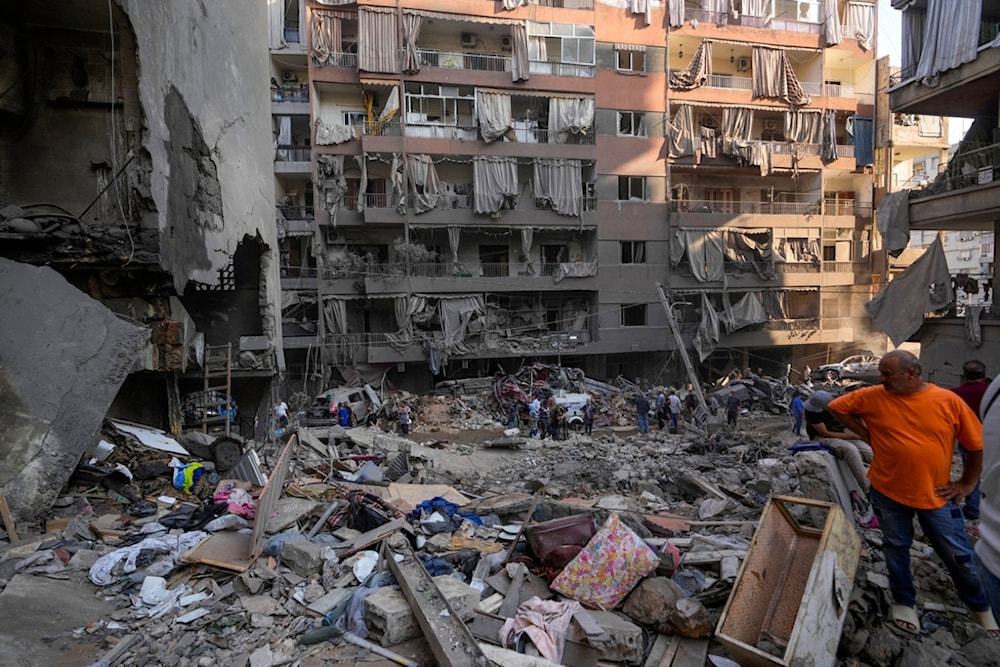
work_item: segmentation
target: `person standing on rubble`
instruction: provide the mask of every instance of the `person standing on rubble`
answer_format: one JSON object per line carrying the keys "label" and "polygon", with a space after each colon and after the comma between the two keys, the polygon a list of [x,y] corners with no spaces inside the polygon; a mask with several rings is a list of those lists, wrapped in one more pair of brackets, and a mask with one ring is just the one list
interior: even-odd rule
{"label": "person standing on rubble", "polygon": [[540,398],[536,395],[529,404],[529,437],[536,437],[539,429],[539,416],[541,405]]}
{"label": "person standing on rubble", "polygon": [[399,408],[398,417],[398,421],[401,433],[405,436],[409,436],[411,425],[411,414],[409,406],[404,404]]}
{"label": "person standing on rubble", "polygon": [[664,428],[667,411],[667,397],[661,389],[657,395],[655,413],[657,418],[658,428],[661,432]]}
{"label": "person standing on rubble", "polygon": [[791,405],[791,413],[793,420],[792,432],[797,436],[801,437],[803,435],[801,431],[802,427],[805,410],[803,398],[801,392],[795,392]]}
{"label": "person standing on rubble", "polygon": [[279,401],[275,404],[274,409],[278,427],[281,428],[287,427],[289,422],[288,415],[288,407],[286,402],[280,397]]}
{"label": "person standing on rubble", "polygon": [[[916,594],[910,564],[910,550],[914,537],[913,518],[917,519],[927,539],[950,573],[959,597],[972,610],[972,618],[995,638],[1000,638],[1000,628],[993,617],[984,589],[973,563],[973,552],[966,537],[964,518],[959,503],[973,490],[982,469],[982,426],[973,412],[957,394],[923,381],[920,361],[910,352],[895,350],[884,355],[878,365],[881,385],[863,388],[835,398],[828,406],[844,426],[871,445],[874,455],[868,475],[871,484],[870,495],[883,535],[882,545],[893,599],[891,617],[898,629],[915,634],[920,633],[920,621],[915,608]],[[961,478],[951,481],[951,467],[956,437],[969,451]]]}
{"label": "person standing on rubble", "polygon": [[637,411],[637,418],[638,430],[640,434],[645,434],[649,433],[648,414],[650,407],[649,401],[646,396],[640,393],[635,396],[633,400]]}
{"label": "person standing on rubble", "polygon": [[[985,366],[980,360],[969,360],[962,365],[962,374],[963,384],[951,390],[960,396],[975,414],[979,416],[982,399],[990,383],[987,379]],[[977,482],[975,489],[964,499],[963,512],[966,520],[970,522],[977,522],[980,517],[980,484]],[[959,450],[964,464],[967,457],[967,451],[959,442]],[[974,536],[977,529],[974,523],[967,526]]]}
{"label": "person standing on rubble", "polygon": [[549,423],[550,413],[547,401],[545,404],[541,404],[538,411],[538,420],[537,424],[538,428],[538,437],[543,440],[545,439],[549,428]]}
{"label": "person standing on rubble", "polygon": [[676,430],[678,427],[678,422],[681,409],[681,403],[680,399],[676,394],[675,390],[671,389],[667,398],[667,401],[670,415],[671,429]]}
{"label": "person standing on rubble", "polygon": [[582,409],[582,415],[585,435],[590,436],[592,433],[594,418],[594,408],[592,399],[588,397],[585,404]]}
{"label": "person standing on rubble", "polygon": [[982,398],[979,415],[982,421],[984,437],[982,484],[983,495],[981,510],[980,537],[975,546],[975,563],[995,617],[1000,613],[1000,399],[1000,382],[991,382]]}
{"label": "person standing on rubble", "polygon": [[735,392],[731,392],[726,400],[727,416],[727,423],[731,426],[735,426],[737,422],[737,418],[741,408],[741,400],[736,396]]}

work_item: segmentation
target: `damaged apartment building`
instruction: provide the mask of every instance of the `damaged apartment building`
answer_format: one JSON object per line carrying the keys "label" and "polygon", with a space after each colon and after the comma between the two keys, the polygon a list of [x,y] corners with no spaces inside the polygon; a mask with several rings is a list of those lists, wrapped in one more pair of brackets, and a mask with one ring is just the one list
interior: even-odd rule
{"label": "damaged apartment building", "polygon": [[491,373],[532,358],[581,367],[593,377],[678,377],[668,312],[675,314],[685,343],[696,340],[706,376],[749,364],[774,374],[881,347],[862,306],[874,294],[872,267],[882,261],[871,229],[876,3],[844,0],[673,0],[666,2],[592,0],[464,2],[433,8],[422,2],[288,0],[271,6],[271,82],[278,237],[281,245],[282,325],[290,380],[326,382],[334,368],[379,369],[410,390],[425,388],[436,378]]}
{"label": "damaged apartment building", "polygon": [[56,0],[44,3],[6,3],[0,10],[0,273],[2,318],[0,356],[4,402],[0,487],[23,517],[35,514],[16,490],[35,486],[24,472],[42,457],[44,469],[71,471],[106,415],[178,431],[185,398],[204,389],[206,359],[217,353],[229,379],[228,394],[240,411],[231,428],[251,438],[257,407],[270,408],[272,380],[283,364],[278,310],[280,291],[273,209],[266,55],[258,47],[267,34],[267,12],[263,4],[231,1],[204,3],[182,0],[168,2]]}

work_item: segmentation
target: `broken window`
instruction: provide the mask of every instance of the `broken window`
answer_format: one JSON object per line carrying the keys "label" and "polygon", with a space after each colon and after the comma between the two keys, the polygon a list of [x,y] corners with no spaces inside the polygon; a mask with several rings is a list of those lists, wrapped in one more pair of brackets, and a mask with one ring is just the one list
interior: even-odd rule
{"label": "broken window", "polygon": [[647,320],[647,304],[620,304],[621,326],[625,327],[640,326],[646,326]]}
{"label": "broken window", "polygon": [[637,176],[618,176],[618,199],[624,201],[633,200],[642,201],[646,201],[646,181],[645,177]]}
{"label": "broken window", "polygon": [[616,45],[616,69],[621,72],[645,72],[645,47],[641,46]]}
{"label": "broken window", "polygon": [[618,120],[618,130],[617,134],[620,136],[629,136],[646,137],[645,117],[645,113],[641,112],[624,111],[622,112],[617,112]]}
{"label": "broken window", "polygon": [[547,276],[552,276],[556,271],[560,263],[569,261],[568,246],[559,244],[561,245],[541,245],[540,250],[542,266],[542,275]]}
{"label": "broken window", "polygon": [[621,264],[642,264],[646,262],[645,255],[645,241],[621,241]]}
{"label": "broken window", "polygon": [[487,277],[505,277],[509,276],[509,247],[505,245],[479,245],[479,257],[481,268],[482,276]]}

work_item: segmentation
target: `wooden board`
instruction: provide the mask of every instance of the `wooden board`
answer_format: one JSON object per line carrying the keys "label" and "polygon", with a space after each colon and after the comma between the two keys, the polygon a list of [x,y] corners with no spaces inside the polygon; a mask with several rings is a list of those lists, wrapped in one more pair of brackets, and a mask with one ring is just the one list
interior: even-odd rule
{"label": "wooden board", "polygon": [[10,542],[13,543],[19,541],[14,520],[10,511],[7,501],[6,496],[0,495],[0,515],[2,518]]}
{"label": "wooden board", "polygon": [[250,556],[251,537],[249,534],[227,530],[215,533],[184,554],[182,558],[185,562],[203,564],[238,572],[242,572],[248,569],[253,563],[255,559]]}

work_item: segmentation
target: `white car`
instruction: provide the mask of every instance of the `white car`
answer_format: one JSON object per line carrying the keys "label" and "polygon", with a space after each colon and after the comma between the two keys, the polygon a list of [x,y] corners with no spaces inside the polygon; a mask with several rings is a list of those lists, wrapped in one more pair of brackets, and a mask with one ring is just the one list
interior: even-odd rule
{"label": "white car", "polygon": [[848,357],[837,363],[823,365],[813,370],[810,379],[833,382],[842,379],[851,379],[877,381],[879,376],[878,367],[881,357],[869,354],[859,354]]}

